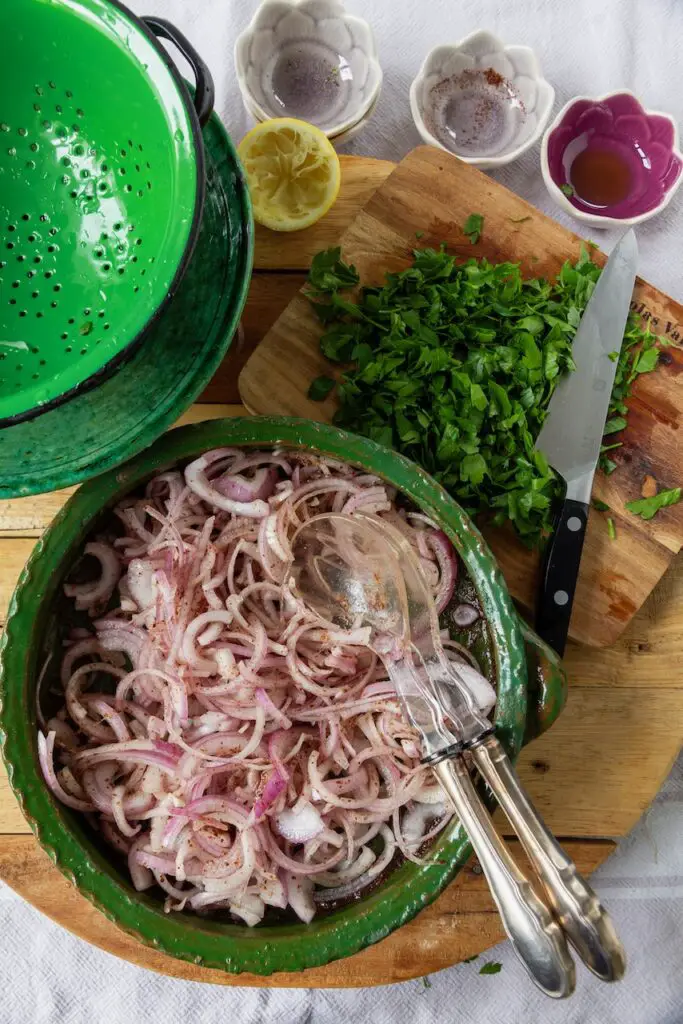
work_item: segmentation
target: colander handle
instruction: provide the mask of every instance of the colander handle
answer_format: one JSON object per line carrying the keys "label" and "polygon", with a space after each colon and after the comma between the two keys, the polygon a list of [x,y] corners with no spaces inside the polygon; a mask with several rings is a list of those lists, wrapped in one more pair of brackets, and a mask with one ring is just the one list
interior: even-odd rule
{"label": "colander handle", "polygon": [[151,16],[146,16],[141,19],[145,24],[156,36],[165,38],[174,44],[193,69],[195,80],[195,89],[194,104],[200,126],[205,126],[213,110],[215,95],[213,79],[209,68],[189,41],[172,23],[165,19]]}

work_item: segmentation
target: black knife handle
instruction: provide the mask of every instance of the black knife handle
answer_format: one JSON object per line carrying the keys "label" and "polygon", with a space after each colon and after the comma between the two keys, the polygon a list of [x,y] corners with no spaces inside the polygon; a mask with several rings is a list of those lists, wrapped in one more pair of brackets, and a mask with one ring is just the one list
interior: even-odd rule
{"label": "black knife handle", "polygon": [[562,656],[565,648],[587,524],[589,507],[585,502],[565,498],[556,522],[554,533],[550,539],[545,554],[545,562],[538,601],[535,627],[540,637]]}

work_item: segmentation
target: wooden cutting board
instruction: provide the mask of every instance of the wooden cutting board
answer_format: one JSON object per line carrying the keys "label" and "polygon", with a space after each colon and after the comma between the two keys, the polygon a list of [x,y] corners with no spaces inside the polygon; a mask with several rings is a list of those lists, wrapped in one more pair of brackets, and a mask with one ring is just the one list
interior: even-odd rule
{"label": "wooden cutting board", "polygon": [[[610,541],[605,514],[591,513],[570,632],[574,638],[595,647],[612,644],[652,590],[683,543],[683,504],[662,511],[648,523],[624,510],[624,502],[640,497],[644,476],[653,475],[661,490],[683,484],[683,438],[678,429],[683,416],[683,307],[639,278],[631,307],[673,343],[661,359],[657,371],[639,377],[630,402],[629,427],[615,456],[620,468],[608,478],[599,473],[593,493],[608,503],[616,525],[617,539]],[[341,238],[344,258],[358,266],[362,282],[379,283],[386,271],[403,269],[410,261],[413,247],[446,244],[461,257],[484,256],[493,261],[519,261],[526,276],[554,277],[565,260],[579,256],[579,238],[479,171],[433,147],[420,147],[407,156],[380,186]],[[241,373],[239,387],[244,403],[252,413],[294,415],[330,421],[336,408],[333,396],[321,404],[307,399],[308,384],[317,376],[333,369],[319,351],[320,327],[303,295],[297,295],[272,327]],[[513,596],[529,609],[533,608],[538,574],[538,556],[527,551],[508,531],[483,530],[499,561]],[[472,246],[460,229],[471,212],[484,214],[484,230],[478,245]],[[418,244],[415,231],[425,232]]]}
{"label": "wooden cutting board", "polygon": [[[679,558],[613,647],[598,652],[570,642],[564,659],[571,686],[568,704],[554,727],[524,750],[518,765],[524,782],[548,824],[585,874],[604,860],[615,846],[610,839],[627,835],[665,779],[683,741],[683,562]],[[141,944],[106,919],[61,874],[39,847],[10,790],[5,771],[0,763],[0,878],[46,915],[85,940],[135,964],[179,978],[229,985],[351,987],[393,983],[436,971],[481,952],[503,937],[499,920],[480,873],[471,865],[431,906],[386,939],[351,958],[306,972],[262,978],[228,975],[177,960]],[[342,157],[342,189],[332,214],[311,228],[285,237],[259,228],[256,232],[255,271],[242,321],[243,330],[199,403],[186,413],[183,423],[245,413],[243,407],[221,404],[237,401],[237,373],[304,281],[303,271],[319,248],[336,244],[362,207],[395,166],[369,157]],[[67,490],[0,503],[0,630],[17,576],[35,542],[71,493]],[[467,966],[463,984],[478,975],[482,958]]]}

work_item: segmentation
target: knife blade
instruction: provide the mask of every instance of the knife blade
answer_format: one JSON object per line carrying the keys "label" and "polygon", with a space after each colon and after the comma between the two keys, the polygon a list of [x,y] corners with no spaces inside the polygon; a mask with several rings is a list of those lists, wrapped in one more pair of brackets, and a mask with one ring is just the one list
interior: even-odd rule
{"label": "knife blade", "polygon": [[548,543],[536,614],[536,629],[539,635],[560,654],[564,652],[586,529],[593,479],[599,456],[618,361],[609,355],[621,350],[635,279],[638,250],[634,232],[631,228],[621,239],[610,256],[587,305],[576,333],[572,350],[576,369],[559,384],[549,403],[548,414],[534,446],[545,455],[550,465],[566,482],[566,494],[557,517],[553,534]]}

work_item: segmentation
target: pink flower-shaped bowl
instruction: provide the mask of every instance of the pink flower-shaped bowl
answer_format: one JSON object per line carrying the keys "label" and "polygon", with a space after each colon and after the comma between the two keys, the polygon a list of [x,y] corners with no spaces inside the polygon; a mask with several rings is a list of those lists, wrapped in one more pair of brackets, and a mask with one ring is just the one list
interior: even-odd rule
{"label": "pink flower-shaped bowl", "polygon": [[[543,177],[550,195],[560,206],[579,220],[595,227],[629,226],[644,222],[665,207],[682,181],[683,157],[680,151],[677,125],[669,115],[644,109],[632,93],[624,90],[595,99],[579,96],[565,105],[544,136],[541,155]],[[586,168],[586,153],[602,163],[602,175],[619,172],[619,181],[607,186],[613,197],[608,200],[585,195],[585,178],[583,195],[577,160],[580,156]]]}

